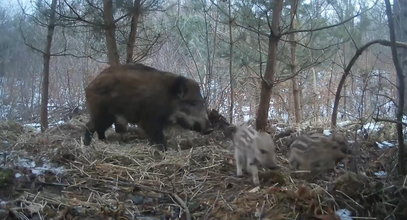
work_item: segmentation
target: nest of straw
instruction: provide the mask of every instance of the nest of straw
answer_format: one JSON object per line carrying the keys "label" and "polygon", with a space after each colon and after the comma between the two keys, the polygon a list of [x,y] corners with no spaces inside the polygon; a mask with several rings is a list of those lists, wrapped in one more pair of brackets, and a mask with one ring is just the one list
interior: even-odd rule
{"label": "nest of straw", "polygon": [[[49,129],[46,133],[21,132],[13,138],[8,146],[2,146],[3,155],[5,159],[1,161],[4,165],[0,174],[6,169],[16,174],[0,191],[0,218],[19,219],[188,219],[340,219],[335,213],[338,209],[346,209],[359,219],[400,219],[407,216],[406,184],[404,178],[396,175],[393,165],[386,167],[390,175],[385,178],[378,178],[366,172],[357,174],[343,170],[339,172],[332,172],[320,178],[310,180],[285,168],[277,171],[260,171],[261,186],[253,186],[249,175],[242,178],[236,178],[231,143],[218,132],[205,137],[186,131],[167,131],[170,147],[168,151],[162,152],[151,146],[138,134],[129,134],[128,138],[109,132],[107,142],[95,140],[91,146],[83,146],[81,139],[83,128],[83,120],[73,120],[68,123]],[[16,161],[28,157],[39,164],[45,159],[57,167],[62,167],[62,172],[57,173],[49,171],[35,176],[30,168],[20,166]],[[394,161],[396,152],[385,152],[385,154],[373,154],[371,160]],[[288,166],[284,154],[279,153],[278,158],[283,167]],[[370,163],[364,163],[366,170],[372,169]]]}

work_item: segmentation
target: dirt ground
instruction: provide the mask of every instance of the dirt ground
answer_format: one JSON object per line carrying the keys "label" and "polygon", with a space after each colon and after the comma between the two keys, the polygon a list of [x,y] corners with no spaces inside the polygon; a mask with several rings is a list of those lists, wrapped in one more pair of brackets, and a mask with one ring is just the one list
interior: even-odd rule
{"label": "dirt ground", "polygon": [[[407,198],[406,177],[398,175],[396,166],[397,160],[397,147],[378,149],[376,141],[390,137],[371,137],[355,144],[353,166],[345,166],[341,164],[333,171],[314,178],[291,171],[288,167],[286,156],[287,150],[285,132],[299,130],[286,127],[281,131],[271,131],[278,146],[277,155],[281,169],[276,171],[260,170],[261,186],[254,186],[249,175],[240,178],[236,177],[231,142],[220,129],[206,136],[202,136],[193,132],[175,128],[167,129],[166,134],[169,144],[169,151],[162,152],[149,145],[142,132],[135,128],[127,134],[121,136],[109,129],[106,142],[94,140],[90,146],[84,146],[81,140],[84,129],[85,116],[80,116],[41,133],[33,129],[14,122],[0,122],[0,219],[140,219],[144,220],[207,219],[237,220],[244,219],[314,219],[325,220],[348,219],[407,219]],[[322,130],[307,127],[302,132]]]}

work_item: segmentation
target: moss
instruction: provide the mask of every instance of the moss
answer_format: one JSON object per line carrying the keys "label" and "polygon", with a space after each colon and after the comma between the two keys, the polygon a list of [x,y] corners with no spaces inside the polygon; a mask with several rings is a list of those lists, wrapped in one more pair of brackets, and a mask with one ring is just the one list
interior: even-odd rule
{"label": "moss", "polygon": [[14,175],[13,170],[9,169],[6,169],[0,168],[0,188],[2,187],[6,187],[12,185],[14,179]]}

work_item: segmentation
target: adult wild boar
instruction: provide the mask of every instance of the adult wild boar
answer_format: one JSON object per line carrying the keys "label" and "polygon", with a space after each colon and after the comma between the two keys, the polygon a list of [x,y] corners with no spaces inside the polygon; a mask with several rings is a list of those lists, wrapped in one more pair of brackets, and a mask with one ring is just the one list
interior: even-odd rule
{"label": "adult wild boar", "polygon": [[93,133],[97,132],[99,139],[104,139],[106,130],[114,123],[124,126],[128,123],[134,123],[141,127],[145,132],[149,138],[151,143],[158,144],[162,150],[166,150],[166,143],[163,133],[163,129],[168,125],[172,123],[176,123],[187,129],[209,134],[211,130],[204,101],[200,93],[200,89],[198,83],[193,80],[171,73],[162,71],[140,64],[127,64],[107,68],[92,81],[85,90],[87,103],[90,116],[90,120],[86,125],[84,144],[90,145]]}

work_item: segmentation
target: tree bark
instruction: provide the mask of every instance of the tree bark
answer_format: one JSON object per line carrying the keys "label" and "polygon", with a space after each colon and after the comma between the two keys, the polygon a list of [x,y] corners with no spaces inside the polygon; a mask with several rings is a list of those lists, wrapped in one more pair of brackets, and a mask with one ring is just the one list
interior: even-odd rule
{"label": "tree bark", "polygon": [[229,122],[231,123],[233,122],[234,104],[234,92],[232,66],[233,68],[233,43],[232,24],[233,20],[231,16],[231,1],[228,1],[228,7],[229,23],[228,28],[229,26],[229,70],[230,90],[230,98],[229,117]]}
{"label": "tree bark", "polygon": [[108,61],[111,66],[117,65],[120,63],[119,58],[118,52],[115,35],[115,31],[116,27],[114,22],[113,13],[113,9],[112,0],[103,0],[103,14],[105,33],[106,42],[107,50]]}
{"label": "tree bark", "polygon": [[283,0],[275,0],[274,3],[271,27],[271,32],[269,36],[268,57],[265,73],[261,85],[261,91],[259,105],[256,120],[256,130],[266,130],[268,114],[270,105],[270,101],[273,84],[276,68],[276,60],[277,48],[281,35],[279,28],[280,22],[280,17],[282,12]]}
{"label": "tree bark", "polygon": [[49,86],[49,75],[50,69],[51,49],[53,36],[55,27],[56,15],[56,10],[57,0],[52,0],[51,5],[50,12],[50,16],[48,21],[46,43],[45,48],[43,54],[43,75],[42,84],[41,107],[40,118],[41,130],[43,133],[48,127],[48,108]]}
{"label": "tree bark", "polygon": [[[407,1],[399,0],[395,0],[394,3],[394,7],[395,25],[394,23],[395,34],[396,40],[399,42],[407,43],[407,23],[405,22],[407,19]],[[407,81],[407,49],[405,48],[399,48],[397,49],[398,55],[398,59],[399,57],[401,67],[403,71],[404,79],[404,85],[406,85]],[[405,90],[404,99],[404,103],[405,103],[407,103],[407,95]],[[405,104],[404,107],[404,114],[407,114],[407,105]]]}
{"label": "tree bark", "polygon": [[[293,92],[293,100],[294,108],[295,122],[299,124],[302,120],[302,110],[300,104],[300,93],[298,84],[296,76],[291,79]],[[289,35],[290,44],[291,46],[290,50],[291,60],[291,73],[292,75],[296,75],[297,71],[296,52],[296,45],[297,47],[296,41],[295,34],[294,32]],[[294,30],[296,27],[296,22],[298,4],[298,0],[291,0],[291,25],[290,30]]]}
{"label": "tree bark", "polygon": [[397,48],[395,43],[396,39],[395,34],[392,10],[389,0],[385,0],[386,8],[386,12],[388,19],[389,30],[390,34],[391,48],[393,61],[395,66],[398,80],[398,96],[399,94],[398,101],[397,121],[396,128],[397,126],[398,142],[398,150],[399,148],[398,156],[398,160],[399,170],[402,175],[406,175],[406,164],[405,157],[406,159],[403,132],[403,126],[402,122],[404,109],[404,92],[405,94],[404,76],[403,71],[400,64],[397,52]]}
{"label": "tree bark", "polygon": [[126,59],[126,63],[131,63],[133,62],[134,50],[137,33],[137,26],[138,24],[141,11],[141,1],[139,0],[134,0],[134,2],[132,10],[131,24],[129,36],[127,46],[127,50],[126,48],[127,54]]}

